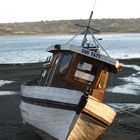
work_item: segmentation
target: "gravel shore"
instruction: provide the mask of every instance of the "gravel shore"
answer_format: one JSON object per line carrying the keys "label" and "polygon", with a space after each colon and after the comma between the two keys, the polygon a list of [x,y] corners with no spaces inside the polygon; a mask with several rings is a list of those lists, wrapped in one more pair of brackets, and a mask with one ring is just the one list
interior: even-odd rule
{"label": "gravel shore", "polygon": [[[32,64],[6,64],[0,65],[0,79],[2,80],[6,80],[13,81],[12,83],[6,84],[0,87],[0,92],[7,91],[15,91],[18,93],[14,95],[0,96],[0,140],[42,140],[37,134],[26,126],[23,122],[21,117],[19,108],[20,100],[19,92],[21,83],[33,78],[37,78],[37,77],[40,73],[42,65],[42,63],[36,63]],[[115,120],[112,125],[98,140],[140,140],[140,118],[135,117],[127,114],[128,113],[122,113],[118,112],[116,117]],[[107,103],[135,103],[139,104],[140,102],[140,96],[136,95],[119,94],[106,92],[105,101]],[[136,114],[140,116],[140,108],[132,112]],[[120,84],[120,80],[116,80],[116,84]],[[109,81],[109,85],[113,86],[111,81]],[[129,73],[132,73],[132,69],[130,69]],[[131,109],[128,111],[132,111]]]}

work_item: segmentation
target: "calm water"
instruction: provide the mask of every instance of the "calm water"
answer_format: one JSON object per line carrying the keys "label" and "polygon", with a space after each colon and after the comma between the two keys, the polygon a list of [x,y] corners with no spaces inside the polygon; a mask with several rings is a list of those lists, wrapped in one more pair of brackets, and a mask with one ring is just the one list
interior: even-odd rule
{"label": "calm water", "polygon": [[[0,39],[0,62],[1,64],[6,63],[28,63],[44,61],[49,54],[46,52],[46,48],[54,44],[64,44],[68,41],[73,37],[73,35],[57,36],[52,36],[43,35],[39,36],[1,36]],[[140,33],[136,34],[106,34],[94,35],[98,38],[102,38],[102,40],[99,40],[100,44],[103,46],[110,56],[116,58],[121,59],[125,59],[129,61],[130,57],[132,59],[138,58],[140,61]],[[130,75],[126,77],[120,77],[121,80],[125,81],[125,84],[106,89],[112,92],[118,92],[130,94],[140,94],[140,62],[139,64],[134,62],[133,64],[126,63],[122,64],[124,68],[125,67],[129,68],[133,68],[134,72]],[[72,43],[73,44],[80,44],[80,43],[83,38],[82,34],[81,36],[77,37]],[[4,81],[2,80],[4,79],[0,79],[0,86],[7,83],[8,85],[8,81]]]}
{"label": "calm water", "polygon": [[[47,36],[43,35],[45,36],[8,36],[0,37],[0,63],[23,63],[43,61],[45,60],[47,55],[48,55],[45,50],[49,46],[55,44],[63,44],[73,37],[72,35],[62,36]],[[102,40],[98,42],[102,43],[101,44],[106,50],[110,55],[112,57],[124,59],[133,58],[139,58],[140,56],[140,34],[110,34],[108,35],[105,34],[101,35],[96,35],[97,38],[102,38]],[[79,36],[79,37],[75,39],[72,43],[79,44],[84,36]]]}

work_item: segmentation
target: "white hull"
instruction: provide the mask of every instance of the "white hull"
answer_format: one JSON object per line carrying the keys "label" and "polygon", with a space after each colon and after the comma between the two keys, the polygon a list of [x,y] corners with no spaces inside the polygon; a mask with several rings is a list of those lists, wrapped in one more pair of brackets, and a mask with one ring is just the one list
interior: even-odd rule
{"label": "white hull", "polygon": [[22,116],[25,122],[35,127],[36,128],[41,130],[60,140],[65,140],[69,132],[70,127],[72,122],[74,118],[76,113],[73,111],[59,109],[43,107],[36,105],[34,105],[22,102],[20,106]]}
{"label": "white hull", "polygon": [[[83,94],[83,93],[78,91],[59,88],[50,87],[32,86],[22,86],[21,91],[22,100],[20,106],[21,114],[24,121],[26,123],[33,127],[42,136],[43,133],[43,138],[52,140],[91,140],[95,139],[106,130],[106,129],[112,122],[114,118],[116,113],[109,107],[102,103],[98,100],[93,97],[89,96],[88,95],[87,101],[84,107],[79,110],[78,109],[80,108],[79,103]],[[48,138],[48,135],[52,137],[52,139]]]}
{"label": "white hull", "polygon": [[21,86],[21,95],[24,97],[34,98],[41,99],[49,100],[59,102],[74,104],[78,104],[80,99],[83,94],[83,93],[79,91],[66,89],[60,88],[40,86],[23,86],[25,85]]}
{"label": "white hull", "polygon": [[[72,125],[73,122],[76,116],[76,111],[71,109],[62,108],[50,106],[44,105],[35,104],[23,100],[20,105],[21,114],[24,121],[34,127],[40,130],[45,133],[50,135],[57,139],[62,140],[66,140],[68,135],[69,135]],[[47,104],[47,101],[57,102],[61,102],[64,106],[65,107],[65,103],[69,104],[76,105],[78,104],[82,95],[82,93],[81,92],[63,89],[47,87],[27,86],[22,86],[21,94],[23,98],[47,100],[46,102]]]}

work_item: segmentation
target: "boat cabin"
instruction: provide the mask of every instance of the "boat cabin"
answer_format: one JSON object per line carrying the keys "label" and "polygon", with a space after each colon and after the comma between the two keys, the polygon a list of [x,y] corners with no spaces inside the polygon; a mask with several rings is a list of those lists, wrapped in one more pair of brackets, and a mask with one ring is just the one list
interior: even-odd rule
{"label": "boat cabin", "polygon": [[48,47],[48,51],[52,53],[52,56],[51,56],[47,58],[40,76],[38,84],[40,86],[47,86],[54,87],[63,88],[81,91],[87,94],[91,95],[101,101],[103,101],[104,96],[104,92],[106,88],[109,72],[114,72],[114,74],[117,70],[113,64],[113,63],[116,64],[116,60],[115,62],[114,59],[110,58],[110,59],[100,54],[97,50],[97,48],[93,49],[84,48],[81,46],[67,46],[55,45],[49,48]]}

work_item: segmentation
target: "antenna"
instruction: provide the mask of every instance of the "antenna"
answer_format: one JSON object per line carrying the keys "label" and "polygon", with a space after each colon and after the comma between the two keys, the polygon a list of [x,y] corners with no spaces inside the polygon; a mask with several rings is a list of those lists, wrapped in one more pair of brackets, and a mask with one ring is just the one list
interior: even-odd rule
{"label": "antenna", "polygon": [[95,0],[93,6],[92,10],[93,12],[95,7],[96,1],[96,0]]}

